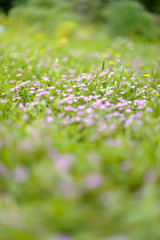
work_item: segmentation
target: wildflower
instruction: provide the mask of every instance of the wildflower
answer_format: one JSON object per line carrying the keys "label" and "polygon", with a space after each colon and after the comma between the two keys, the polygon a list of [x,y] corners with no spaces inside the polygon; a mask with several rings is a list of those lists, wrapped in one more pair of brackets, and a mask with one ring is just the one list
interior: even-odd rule
{"label": "wildflower", "polygon": [[68,38],[66,37],[64,37],[60,39],[58,43],[60,47],[61,46],[66,45],[68,41]]}
{"label": "wildflower", "polygon": [[89,108],[85,111],[89,114],[92,113],[93,109],[91,108]]}
{"label": "wildflower", "polygon": [[149,107],[147,107],[146,110],[148,112],[153,112],[153,109]]}
{"label": "wildflower", "polygon": [[91,124],[94,124],[94,120],[90,118],[86,118],[85,117],[84,122],[87,126],[93,125]]}
{"label": "wildflower", "polygon": [[32,66],[29,65],[28,68],[30,71],[32,68]]}
{"label": "wildflower", "polygon": [[107,57],[106,53],[102,53],[101,55],[104,59],[105,58]]}
{"label": "wildflower", "polygon": [[54,100],[55,98],[52,96],[49,97],[50,100]]}
{"label": "wildflower", "polygon": [[114,61],[109,61],[109,65],[114,65]]}
{"label": "wildflower", "polygon": [[68,61],[68,57],[64,57],[63,60],[64,62]]}
{"label": "wildflower", "polygon": [[67,89],[67,92],[72,92],[72,89]]}
{"label": "wildflower", "polygon": [[99,187],[102,183],[102,175],[101,175],[98,173],[92,173],[94,174],[90,174],[86,176],[85,181],[85,187],[89,189],[94,189]]}
{"label": "wildflower", "polygon": [[48,89],[55,89],[55,87],[51,86],[51,87],[46,88]]}
{"label": "wildflower", "polygon": [[54,120],[55,119],[51,116],[48,116],[46,119],[47,124],[48,123],[52,123]]}
{"label": "wildflower", "polygon": [[51,114],[52,112],[52,110],[51,109],[47,109],[46,112],[46,114]]}
{"label": "wildflower", "polygon": [[30,117],[26,114],[25,114],[23,115],[22,116],[22,120],[28,120],[29,118]]}
{"label": "wildflower", "polygon": [[125,111],[126,113],[130,113],[131,111],[131,109],[126,109]]}
{"label": "wildflower", "polygon": [[49,81],[50,78],[46,77],[41,77],[41,79],[43,79],[45,81]]}
{"label": "wildflower", "polygon": [[30,57],[30,61],[33,61],[35,58],[36,57]]}
{"label": "wildflower", "polygon": [[75,119],[76,122],[80,122],[81,121],[81,117],[77,116]]}
{"label": "wildflower", "polygon": [[115,57],[120,58],[121,54],[120,56],[120,53],[116,52],[118,53],[115,53]]}
{"label": "wildflower", "polygon": [[67,153],[63,154],[58,154],[55,159],[53,155],[53,163],[57,171],[57,172],[61,173],[65,173],[65,172],[69,171],[70,168],[75,160],[75,159],[74,155]]}
{"label": "wildflower", "polygon": [[18,71],[22,73],[23,72],[25,71],[21,68],[19,68]]}
{"label": "wildflower", "polygon": [[34,101],[36,102],[32,102],[31,105],[32,106],[34,106],[38,104],[38,101]]}
{"label": "wildflower", "polygon": [[72,106],[68,105],[69,106],[65,106],[64,109],[66,111],[73,111],[74,109]]}
{"label": "wildflower", "polygon": [[39,39],[42,38],[42,33],[36,33],[34,36],[35,39]]}
{"label": "wildflower", "polygon": [[1,103],[7,103],[7,100],[3,99],[2,98]]}
{"label": "wildflower", "polygon": [[41,54],[45,53],[46,50],[43,48],[41,48],[40,51]]}
{"label": "wildflower", "polygon": [[107,138],[106,141],[106,145],[109,147],[120,147],[122,145],[122,141],[118,139],[111,138]]}
{"label": "wildflower", "polygon": [[20,77],[23,75],[20,73],[15,76]]}
{"label": "wildflower", "polygon": [[149,77],[151,75],[147,74],[143,74],[142,76],[145,77]]}
{"label": "wildflower", "polygon": [[13,177],[15,181],[20,182],[22,183],[27,181],[29,177],[29,175],[28,168],[25,166],[22,165],[18,167],[13,171]]}

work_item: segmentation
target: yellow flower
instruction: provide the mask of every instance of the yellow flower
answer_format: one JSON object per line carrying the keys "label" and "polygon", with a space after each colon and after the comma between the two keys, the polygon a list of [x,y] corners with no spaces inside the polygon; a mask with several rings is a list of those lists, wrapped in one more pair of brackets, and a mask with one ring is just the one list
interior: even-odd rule
{"label": "yellow flower", "polygon": [[114,65],[114,61],[109,61],[110,66],[111,65]]}
{"label": "yellow flower", "polygon": [[143,77],[149,77],[151,75],[147,74],[143,74]]}
{"label": "yellow flower", "polygon": [[115,53],[115,57],[120,58],[121,54],[120,56],[120,53],[116,52],[118,53]]}
{"label": "yellow flower", "polygon": [[41,54],[45,53],[45,49],[43,48],[41,48],[40,51]]}
{"label": "yellow flower", "polygon": [[105,58],[107,57],[106,53],[102,53],[101,55],[104,59]]}
{"label": "yellow flower", "polygon": [[39,39],[42,38],[42,33],[38,32],[40,33],[36,33],[34,36],[35,39]]}
{"label": "yellow flower", "polygon": [[36,57],[30,57],[30,61],[33,61],[35,58]]}
{"label": "yellow flower", "polygon": [[64,45],[68,42],[68,38],[64,37],[60,39],[59,42],[59,46],[63,46]]}
{"label": "yellow flower", "polygon": [[159,96],[159,93],[157,93],[157,96]]}

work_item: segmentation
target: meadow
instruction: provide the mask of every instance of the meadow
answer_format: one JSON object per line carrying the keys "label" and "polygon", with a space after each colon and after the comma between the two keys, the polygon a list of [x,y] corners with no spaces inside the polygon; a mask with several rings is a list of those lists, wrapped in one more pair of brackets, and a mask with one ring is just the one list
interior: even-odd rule
{"label": "meadow", "polygon": [[160,162],[160,68],[160,44],[156,42],[149,42],[142,40],[120,37],[112,39],[95,30],[90,26],[79,27],[70,22],[61,27],[57,34],[33,27],[26,23],[1,16],[0,51],[0,239],[5,240],[131,240],[160,240],[160,176],[159,172]]}

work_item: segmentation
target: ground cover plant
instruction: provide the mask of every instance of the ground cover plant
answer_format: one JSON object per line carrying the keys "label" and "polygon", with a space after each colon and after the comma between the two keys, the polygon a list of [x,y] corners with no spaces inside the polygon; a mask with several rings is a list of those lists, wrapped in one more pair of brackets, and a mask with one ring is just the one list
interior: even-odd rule
{"label": "ground cover plant", "polygon": [[159,72],[160,62],[159,43],[151,43],[123,38],[109,39],[89,27],[83,28],[75,27],[74,34],[70,29],[77,24],[69,22],[64,26],[69,26],[67,32],[60,29],[60,35],[55,35],[30,26],[19,20],[12,20],[1,16],[2,26],[0,36],[0,239],[7,240],[74,240],[152,240],[158,240],[160,236],[160,178],[159,171],[160,161],[160,76]]}

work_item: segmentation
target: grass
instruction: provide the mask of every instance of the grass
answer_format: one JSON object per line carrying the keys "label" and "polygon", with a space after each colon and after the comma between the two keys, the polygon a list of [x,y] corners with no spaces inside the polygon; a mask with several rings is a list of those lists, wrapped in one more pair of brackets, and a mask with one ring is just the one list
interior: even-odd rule
{"label": "grass", "polygon": [[57,37],[52,33],[43,32],[17,20],[3,19],[5,30],[0,36],[0,239],[7,240],[61,240],[65,239],[86,240],[121,240],[158,240],[160,236],[160,192],[159,188],[160,178],[159,170],[160,150],[160,79],[159,70],[160,64],[159,43],[146,43],[142,41],[121,38],[109,39],[98,33],[79,30],[71,37]]}

